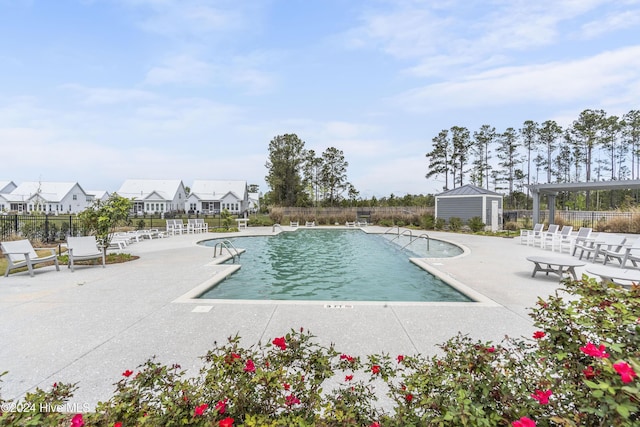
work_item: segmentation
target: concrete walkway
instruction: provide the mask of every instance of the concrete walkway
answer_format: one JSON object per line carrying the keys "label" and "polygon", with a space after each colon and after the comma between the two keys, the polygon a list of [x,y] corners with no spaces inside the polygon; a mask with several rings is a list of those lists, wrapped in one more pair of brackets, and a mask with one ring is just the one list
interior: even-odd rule
{"label": "concrete walkway", "polygon": [[[534,329],[528,314],[538,297],[553,294],[558,287],[558,276],[540,274],[531,279],[533,264],[525,260],[525,256],[550,253],[546,250],[520,245],[518,236],[513,239],[433,232],[429,236],[458,243],[468,249],[465,255],[448,259],[424,259],[425,264],[444,278],[456,280],[486,297],[483,303],[353,303],[344,308],[329,307],[319,302],[174,302],[182,295],[211,278],[222,267],[212,263],[213,249],[195,244],[200,240],[225,236],[217,233],[186,235],[135,243],[124,251],[141,257],[136,261],[106,266],[77,266],[74,273],[62,266],[59,273],[51,267],[38,268],[33,279],[25,272],[0,278],[0,371],[9,371],[0,384],[0,395],[5,399],[19,398],[36,387],[48,389],[54,382],[78,382],[80,387],[71,403],[92,407],[99,401],[109,399],[123,371],[133,369],[155,354],[162,363],[177,363],[195,374],[200,366],[200,359],[215,342],[223,343],[227,337],[239,334],[246,346],[266,341],[301,327],[311,331],[324,344],[334,343],[339,351],[355,355],[385,352],[392,354],[433,354],[438,351],[436,345],[461,332],[482,340],[500,341],[505,335],[530,337]],[[271,226],[241,230],[242,235],[273,234]],[[385,228],[367,227],[368,232],[383,232]],[[584,266],[575,270],[580,276],[584,271]]]}

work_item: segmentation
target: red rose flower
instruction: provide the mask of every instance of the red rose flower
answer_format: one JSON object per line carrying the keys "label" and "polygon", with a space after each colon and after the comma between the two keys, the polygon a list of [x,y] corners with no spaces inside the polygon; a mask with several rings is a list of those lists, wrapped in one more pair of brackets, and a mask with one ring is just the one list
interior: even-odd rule
{"label": "red rose flower", "polygon": [[353,379],[353,375],[346,375],[345,377],[345,381],[351,381]]}
{"label": "red rose flower", "polygon": [[122,373],[123,376],[128,377],[132,375],[133,373],[133,371],[129,370],[127,370]]}
{"label": "red rose flower", "polygon": [[82,427],[86,424],[84,424],[83,415],[81,414],[75,414],[71,421],[71,426],[69,427]]}
{"label": "red rose flower", "polygon": [[373,365],[371,369],[372,373],[375,374],[379,374],[381,370],[381,367],[378,365]]}
{"label": "red rose flower", "polygon": [[583,373],[586,379],[592,379],[597,376],[600,372],[599,370],[593,370],[595,369],[591,366],[588,366],[587,368],[583,370]]}
{"label": "red rose flower", "polygon": [[245,372],[255,372],[255,366],[254,362],[250,359],[246,361],[244,369]]}
{"label": "red rose flower", "polygon": [[538,401],[540,404],[545,405],[549,403],[549,398],[552,394],[552,391],[550,390],[543,391],[539,390],[535,390],[535,393],[531,395],[531,397]]}
{"label": "red rose flower", "polygon": [[404,358],[404,356],[402,355],[398,355],[397,358],[397,362],[399,363],[403,362]]}
{"label": "red rose flower", "polygon": [[413,399],[413,395],[411,394],[407,394],[406,396],[405,394],[405,399],[407,402],[411,402]]}
{"label": "red rose flower", "polygon": [[526,417],[521,417],[520,420],[512,422],[512,426],[515,427],[536,427],[536,423],[532,420]]}
{"label": "red rose flower", "polygon": [[234,419],[229,417],[219,421],[219,427],[233,427]]}
{"label": "red rose flower", "polygon": [[620,376],[623,383],[627,383],[632,382],[637,375],[633,368],[625,362],[620,362],[613,365],[613,367]]}
{"label": "red rose flower", "polygon": [[285,337],[283,336],[284,337],[275,338],[272,342],[272,344],[278,347],[282,350],[286,350],[286,346],[287,348]]}
{"label": "red rose flower", "polygon": [[292,394],[291,394],[285,397],[285,403],[287,406],[291,406],[295,404],[300,404],[301,402],[297,397]]}
{"label": "red rose flower", "polygon": [[219,400],[215,406],[216,411],[217,410],[219,414],[223,414],[225,413],[228,399],[223,399],[225,400],[220,401]]}
{"label": "red rose flower", "polygon": [[533,338],[536,339],[541,339],[545,337],[546,336],[545,332],[541,331],[536,331],[535,333],[534,331]]}
{"label": "red rose flower", "polygon": [[208,404],[205,403],[196,407],[194,411],[194,417],[202,416],[208,407]]}
{"label": "red rose flower", "polygon": [[588,343],[579,349],[584,353],[590,356],[598,358],[609,358],[610,355],[605,351],[606,347],[602,344],[596,347],[596,345],[592,343]]}

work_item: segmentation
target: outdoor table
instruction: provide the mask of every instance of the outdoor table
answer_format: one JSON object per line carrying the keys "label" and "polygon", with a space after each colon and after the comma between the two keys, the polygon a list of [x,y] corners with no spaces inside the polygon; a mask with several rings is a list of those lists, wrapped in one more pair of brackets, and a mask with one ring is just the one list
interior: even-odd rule
{"label": "outdoor table", "polygon": [[602,281],[606,283],[610,282],[625,287],[630,287],[630,284],[619,283],[622,281],[634,283],[640,283],[640,270],[634,269],[627,269],[614,267],[600,266],[590,266],[585,270],[589,273],[600,277]]}
{"label": "outdoor table", "polygon": [[532,276],[534,278],[537,272],[545,272],[546,274],[553,273],[562,277],[564,272],[572,275],[575,281],[577,280],[577,276],[575,272],[575,267],[580,267],[585,265],[584,262],[570,258],[547,256],[530,256],[525,259],[535,264]]}

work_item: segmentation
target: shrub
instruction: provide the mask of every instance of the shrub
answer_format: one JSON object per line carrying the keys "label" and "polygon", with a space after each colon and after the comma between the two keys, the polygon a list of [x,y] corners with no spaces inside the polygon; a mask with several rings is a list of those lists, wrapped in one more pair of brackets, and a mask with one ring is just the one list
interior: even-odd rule
{"label": "shrub", "polygon": [[435,230],[440,230],[444,229],[445,225],[445,220],[442,218],[436,218],[434,226]]}
{"label": "shrub", "polygon": [[432,215],[425,215],[421,217],[420,224],[421,227],[426,230],[430,230],[434,228],[435,224],[435,217]]}
{"label": "shrub", "polygon": [[452,231],[459,231],[462,226],[462,222],[461,218],[457,217],[450,217],[449,220],[449,229]]}
{"label": "shrub", "polygon": [[510,231],[518,231],[518,227],[519,229],[517,222],[506,222],[503,226],[504,229]]}
{"label": "shrub", "polygon": [[468,220],[468,225],[472,232],[479,232],[484,230],[485,225],[481,217],[473,217]]}

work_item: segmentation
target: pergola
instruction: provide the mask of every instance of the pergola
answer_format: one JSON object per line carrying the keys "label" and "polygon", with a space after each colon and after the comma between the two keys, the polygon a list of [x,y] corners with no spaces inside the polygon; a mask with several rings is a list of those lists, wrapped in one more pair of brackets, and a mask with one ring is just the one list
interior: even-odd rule
{"label": "pergola", "polygon": [[549,222],[553,223],[555,216],[555,198],[559,192],[576,192],[606,190],[635,189],[640,189],[640,180],[622,180],[618,181],[579,182],[573,183],[541,184],[531,184],[527,186],[531,191],[533,199],[533,216],[532,220],[534,224],[540,222],[540,197],[545,194],[548,198],[549,216]]}

